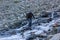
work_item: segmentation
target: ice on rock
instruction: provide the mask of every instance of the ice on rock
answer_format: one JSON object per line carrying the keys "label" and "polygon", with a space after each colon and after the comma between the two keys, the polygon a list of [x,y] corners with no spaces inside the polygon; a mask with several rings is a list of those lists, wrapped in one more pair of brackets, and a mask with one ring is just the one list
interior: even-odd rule
{"label": "ice on rock", "polygon": [[8,37],[0,38],[0,40],[26,40],[24,39],[23,39],[21,35],[17,34],[19,35],[13,35],[10,37]]}

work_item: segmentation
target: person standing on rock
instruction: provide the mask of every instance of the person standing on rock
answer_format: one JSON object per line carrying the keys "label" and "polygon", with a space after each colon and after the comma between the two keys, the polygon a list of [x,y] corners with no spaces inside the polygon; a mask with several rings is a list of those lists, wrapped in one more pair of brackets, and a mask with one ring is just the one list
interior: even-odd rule
{"label": "person standing on rock", "polygon": [[26,19],[28,20],[29,24],[28,23],[29,29],[31,29],[32,23],[32,18],[35,18],[32,12],[30,12],[26,14]]}

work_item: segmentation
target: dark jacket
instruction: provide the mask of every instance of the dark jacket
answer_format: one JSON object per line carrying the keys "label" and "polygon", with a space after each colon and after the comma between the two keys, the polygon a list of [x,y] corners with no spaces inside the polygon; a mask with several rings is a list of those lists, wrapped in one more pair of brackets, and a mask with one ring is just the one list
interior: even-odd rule
{"label": "dark jacket", "polygon": [[31,13],[27,13],[26,16],[27,19],[34,17],[34,15],[30,12]]}

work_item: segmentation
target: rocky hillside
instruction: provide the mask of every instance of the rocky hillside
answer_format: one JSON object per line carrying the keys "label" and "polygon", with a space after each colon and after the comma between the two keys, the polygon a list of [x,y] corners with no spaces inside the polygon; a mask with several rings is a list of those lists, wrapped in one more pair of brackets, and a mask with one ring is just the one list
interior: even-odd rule
{"label": "rocky hillside", "polygon": [[0,28],[7,27],[15,22],[20,21],[24,19],[25,19],[25,14],[30,11],[32,11],[33,12],[35,16],[39,16],[42,11],[51,11],[58,10],[60,7],[60,0],[0,0]]}

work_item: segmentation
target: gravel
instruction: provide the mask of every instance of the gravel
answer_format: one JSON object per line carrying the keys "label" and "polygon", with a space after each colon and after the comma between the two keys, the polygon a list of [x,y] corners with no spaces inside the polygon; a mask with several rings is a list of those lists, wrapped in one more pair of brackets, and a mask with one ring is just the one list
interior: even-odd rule
{"label": "gravel", "polygon": [[26,19],[25,16],[27,12],[32,11],[34,13],[35,17],[41,15],[39,14],[43,11],[51,11],[58,10],[60,7],[60,0],[0,0],[0,27],[1,29],[0,30],[6,27],[10,27],[8,26],[11,25],[15,22],[20,21]]}

